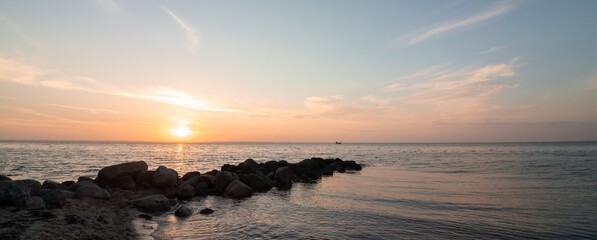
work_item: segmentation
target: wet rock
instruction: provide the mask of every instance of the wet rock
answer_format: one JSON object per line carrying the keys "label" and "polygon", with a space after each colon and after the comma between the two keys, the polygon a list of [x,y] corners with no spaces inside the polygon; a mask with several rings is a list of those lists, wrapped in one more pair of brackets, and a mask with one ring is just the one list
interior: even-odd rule
{"label": "wet rock", "polygon": [[99,187],[93,186],[80,186],[76,191],[76,196],[79,198],[84,198],[105,199],[109,199],[110,197],[110,193],[104,189]]}
{"label": "wet rock", "polygon": [[67,199],[71,199],[76,198],[76,193],[72,191],[66,190],[58,190],[62,192]]}
{"label": "wet rock", "polygon": [[241,172],[249,174],[251,173],[255,173],[259,167],[259,164],[252,159],[248,159],[238,165],[238,168]]}
{"label": "wet rock", "polygon": [[195,189],[192,185],[188,184],[183,184],[185,185],[181,185],[181,186],[178,190],[177,197],[181,199],[185,199],[193,197],[195,194]]}
{"label": "wet rock", "polygon": [[183,218],[191,216],[193,213],[192,209],[186,206],[180,206],[175,212],[175,216]]}
{"label": "wet rock", "polygon": [[94,179],[93,179],[89,177],[86,177],[82,176],[78,178],[77,181],[78,182],[88,181],[91,182],[95,182]]}
{"label": "wet rock", "polygon": [[25,204],[25,208],[29,210],[33,210],[44,209],[46,208],[45,201],[40,197],[36,196],[28,199]]}
{"label": "wet rock", "polygon": [[124,189],[127,190],[135,188],[136,186],[135,180],[130,176],[123,176],[113,181],[110,185],[111,187]]}
{"label": "wet rock", "polygon": [[293,175],[294,175],[292,171],[289,167],[281,167],[276,170],[274,177],[275,182],[281,187],[279,188],[286,189],[291,188],[292,184]]}
{"label": "wet rock", "polygon": [[257,174],[250,174],[246,175],[242,175],[241,177],[241,181],[249,186],[254,190],[260,192],[266,192],[270,190],[273,186],[271,182],[265,177],[260,176]]}
{"label": "wet rock", "polygon": [[148,165],[143,161],[137,161],[135,162],[130,162],[118,164],[102,168],[98,173],[96,180],[97,184],[101,187],[107,186],[113,181],[121,177],[125,176],[136,177],[138,173],[147,171]]}
{"label": "wet rock", "polygon": [[94,182],[88,181],[80,181],[76,183],[69,186],[68,189],[69,191],[76,192],[78,188],[82,187],[83,186],[90,186],[99,187]]}
{"label": "wet rock", "polygon": [[38,195],[41,188],[41,183],[35,180],[29,179],[25,179],[27,180],[17,180],[13,181],[17,184],[20,184],[24,186],[28,189],[29,194],[32,196]]}
{"label": "wet rock", "polygon": [[342,173],[343,172],[345,172],[345,168],[342,162],[334,162],[327,166],[329,167],[329,168]]}
{"label": "wet rock", "polygon": [[200,177],[199,175],[195,175],[195,176],[189,178],[180,184],[180,186],[189,185],[193,187],[195,187],[200,181]]}
{"label": "wet rock", "polygon": [[206,209],[203,209],[199,212],[200,214],[205,215],[211,214],[215,211],[209,208],[204,208]]}
{"label": "wet rock", "polygon": [[150,196],[149,196],[133,200],[133,206],[142,211],[158,212],[162,212],[170,210],[170,204],[169,199],[162,195],[152,195]]}
{"label": "wet rock", "polygon": [[239,170],[238,166],[233,165],[229,164],[225,164],[221,167],[221,171],[224,171],[233,172],[233,173],[238,171]]}
{"label": "wet rock", "polygon": [[152,186],[153,173],[154,175],[155,171],[154,171],[148,171],[144,172],[140,172],[137,176],[135,180],[137,186],[140,186],[148,188]]}
{"label": "wet rock", "polygon": [[215,180],[216,189],[217,189],[222,191],[226,189],[230,183],[234,180],[238,180],[239,178],[237,174],[231,172],[225,171],[221,171],[216,175]]}
{"label": "wet rock", "polygon": [[164,194],[167,198],[176,198],[178,193],[178,189],[174,187],[169,187],[163,190]]}
{"label": "wet rock", "polygon": [[253,193],[253,189],[239,180],[235,179],[228,186],[224,192],[224,195],[234,198],[239,199],[250,197]]}
{"label": "wet rock", "polygon": [[63,185],[68,187],[76,183],[74,182],[76,181],[68,180],[70,181],[65,181],[61,183]]}
{"label": "wet rock", "polygon": [[27,199],[30,198],[29,190],[25,185],[16,183],[6,188],[5,189],[9,202],[15,205],[15,206],[22,207]]}
{"label": "wet rock", "polygon": [[195,188],[195,194],[201,196],[207,196],[209,189],[209,188],[208,184],[204,182],[199,182]]}
{"label": "wet rock", "polygon": [[362,168],[362,167],[354,161],[346,161],[342,162],[344,166],[347,170],[355,170],[359,169],[360,171]]}
{"label": "wet rock", "polygon": [[55,181],[49,180],[45,180],[47,181],[44,181],[41,187],[44,189],[59,189],[66,190],[68,187],[64,185]]}
{"label": "wet rock", "polygon": [[170,187],[174,187],[176,184],[178,176],[177,172],[172,169],[163,166],[159,166],[153,175],[152,180],[152,185],[156,187],[164,189]]}
{"label": "wet rock", "polygon": [[183,181],[186,181],[195,176],[199,176],[201,175],[200,172],[196,171],[191,171],[193,172],[189,172],[185,174],[184,174],[183,178],[182,176]]}
{"label": "wet rock", "polygon": [[67,197],[66,196],[62,191],[58,189],[54,189],[43,195],[42,197],[46,204],[46,206],[59,207],[65,206]]}
{"label": "wet rock", "polygon": [[209,188],[215,188],[215,181],[216,177],[211,175],[207,175],[205,174],[200,176],[199,177],[199,182],[204,182],[208,184]]}
{"label": "wet rock", "polygon": [[13,180],[11,178],[5,175],[1,174],[0,175],[0,181],[9,180]]}
{"label": "wet rock", "polygon": [[207,172],[202,175],[207,175],[216,176],[219,171],[214,169],[212,170]]}

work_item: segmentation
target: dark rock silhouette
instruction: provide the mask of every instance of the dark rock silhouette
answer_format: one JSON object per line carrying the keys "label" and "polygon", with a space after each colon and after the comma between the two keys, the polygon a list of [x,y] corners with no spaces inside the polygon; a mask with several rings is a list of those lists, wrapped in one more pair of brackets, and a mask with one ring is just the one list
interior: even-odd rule
{"label": "dark rock silhouette", "polygon": [[119,177],[128,176],[135,178],[138,173],[141,172],[147,171],[148,167],[147,163],[143,161],[138,161],[136,162],[130,162],[118,164],[102,168],[98,173],[97,177],[95,181],[100,187],[104,187],[108,185],[113,181],[119,178]]}

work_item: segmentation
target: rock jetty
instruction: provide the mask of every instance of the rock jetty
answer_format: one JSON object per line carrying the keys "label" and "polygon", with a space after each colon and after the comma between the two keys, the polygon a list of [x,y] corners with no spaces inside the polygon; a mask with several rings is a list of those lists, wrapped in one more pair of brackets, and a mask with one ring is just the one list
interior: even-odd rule
{"label": "rock jetty", "polygon": [[[330,176],[337,172],[360,171],[363,166],[353,161],[346,161],[338,159],[309,158],[296,163],[289,163],[283,160],[259,163],[250,158],[236,165],[226,164],[217,169],[203,173],[192,171],[181,175],[173,169],[160,165],[154,170],[150,170],[148,164],[142,161],[120,163],[102,168],[94,179],[87,177],[80,177],[75,181],[58,182],[47,180],[42,183],[32,179],[20,180],[13,180],[9,177],[0,174],[0,211],[6,212],[9,207],[12,212],[18,211],[23,214],[30,212],[40,215],[55,217],[56,209],[68,208],[70,203],[76,205],[94,204],[109,207],[113,205],[119,209],[134,208],[149,214],[159,214],[177,209],[175,215],[181,217],[188,217],[197,211],[179,203],[186,201],[211,195],[241,199],[249,197],[258,192],[263,193],[275,189],[284,191],[292,188],[293,183],[300,182],[312,183],[324,176]],[[87,219],[79,221],[79,217],[68,215],[63,217],[68,224],[77,224],[86,223]],[[101,224],[117,224],[117,219],[109,220],[109,217],[100,216],[102,221],[97,220]],[[0,219],[0,226],[13,224],[16,219]],[[200,214],[211,214],[213,210],[204,208]],[[8,232],[17,232],[22,230],[7,229]],[[5,232],[0,227],[0,237]],[[16,237],[10,234],[6,237]]]}

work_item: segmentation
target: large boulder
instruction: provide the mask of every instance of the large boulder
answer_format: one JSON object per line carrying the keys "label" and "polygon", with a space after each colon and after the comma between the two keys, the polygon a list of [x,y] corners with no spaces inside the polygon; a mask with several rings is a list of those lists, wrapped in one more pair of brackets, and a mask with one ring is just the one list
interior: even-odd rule
{"label": "large boulder", "polygon": [[195,176],[189,178],[180,184],[180,186],[188,185],[192,185],[190,186],[195,187],[200,181],[200,177],[199,175],[195,175]]}
{"label": "large boulder", "polygon": [[159,166],[153,175],[152,180],[152,185],[159,188],[163,189],[176,186],[177,181],[178,177],[178,173],[174,170],[163,166]]}
{"label": "large boulder", "polygon": [[41,188],[41,183],[35,180],[30,179],[26,179],[24,180],[17,180],[13,181],[17,184],[20,184],[24,186],[28,189],[29,193],[31,196],[38,195],[39,192]]}
{"label": "large boulder", "polygon": [[115,180],[110,184],[111,187],[124,189],[127,190],[132,189],[136,187],[136,183],[132,176],[122,176]]}
{"label": "large boulder", "polygon": [[216,177],[211,175],[204,174],[204,175],[199,176],[199,182],[205,182],[211,188],[215,188],[215,181]]}
{"label": "large boulder", "polygon": [[252,159],[248,159],[238,165],[239,170],[244,173],[249,174],[251,173],[255,173],[259,167],[259,164]]}
{"label": "large boulder", "polygon": [[209,186],[208,184],[204,182],[201,182],[197,184],[195,188],[195,194],[201,196],[207,196],[207,195],[209,191]]}
{"label": "large boulder", "polygon": [[45,201],[40,197],[36,196],[28,199],[25,204],[25,208],[29,210],[33,210],[44,209],[46,208]]}
{"label": "large boulder", "polygon": [[41,188],[46,189],[59,189],[66,190],[68,187],[57,182],[52,180],[45,180],[41,186]]}
{"label": "large boulder", "polygon": [[96,179],[97,184],[101,187],[107,186],[113,181],[121,177],[125,176],[129,176],[135,178],[138,173],[142,172],[147,171],[148,167],[147,163],[143,161],[138,161],[132,162],[123,163],[105,167],[100,170]]}
{"label": "large boulder", "polygon": [[278,185],[281,188],[286,189],[291,187],[292,185],[293,174],[292,170],[288,167],[287,166],[285,167],[281,167],[277,169],[274,176],[274,180]]}
{"label": "large boulder", "polygon": [[193,197],[195,194],[195,188],[190,184],[185,184],[180,186],[177,193],[177,197],[180,199],[187,199]]}
{"label": "large boulder", "polygon": [[67,197],[62,191],[58,189],[55,189],[48,192],[42,196],[43,199],[47,206],[57,207],[61,207],[65,205],[66,203]]}
{"label": "large boulder", "polygon": [[216,175],[215,180],[216,189],[224,191],[233,180],[238,180],[239,178],[237,174],[231,172],[225,171],[221,171]]}
{"label": "large boulder", "polygon": [[263,177],[257,174],[249,174],[247,175],[241,175],[241,181],[249,186],[254,190],[260,192],[266,192],[270,190],[273,187],[271,182],[265,177]]}
{"label": "large boulder", "polygon": [[22,206],[25,202],[26,200],[30,198],[29,189],[24,185],[15,183],[5,188],[5,192],[7,195],[8,201],[16,206]]}
{"label": "large boulder", "polygon": [[200,176],[201,175],[200,172],[196,171],[191,171],[193,172],[189,172],[183,175],[182,180],[185,181],[190,180],[188,179],[192,178],[196,176]]}
{"label": "large boulder", "polygon": [[137,176],[135,180],[136,184],[136,186],[139,186],[148,188],[152,186],[153,174],[156,172],[154,171],[148,171],[144,172],[140,172]]}
{"label": "large boulder", "polygon": [[230,197],[238,199],[249,197],[253,194],[253,189],[239,180],[235,179],[228,185],[224,192],[224,195]]}
{"label": "large boulder", "polygon": [[229,164],[225,164],[221,166],[221,171],[236,172],[239,170],[238,166],[233,165]]}
{"label": "large boulder", "polygon": [[160,212],[169,211],[170,209],[170,204],[169,199],[162,195],[152,195],[150,196],[149,196],[133,200],[132,204],[136,208],[142,211],[151,212]]}
{"label": "large boulder", "polygon": [[76,196],[79,198],[84,198],[105,199],[109,199],[111,194],[104,189],[99,187],[93,186],[80,186],[76,191]]}

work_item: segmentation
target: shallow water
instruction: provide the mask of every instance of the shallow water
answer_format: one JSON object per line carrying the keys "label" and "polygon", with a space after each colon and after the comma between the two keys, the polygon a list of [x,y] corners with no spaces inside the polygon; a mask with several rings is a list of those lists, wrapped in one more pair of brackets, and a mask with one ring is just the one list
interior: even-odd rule
{"label": "shallow water", "polygon": [[271,160],[284,160],[295,162],[311,157],[336,157],[368,164],[362,171],[325,177],[315,184],[296,183],[291,190],[259,193],[244,201],[212,196],[184,203],[198,210],[208,206],[217,212],[207,216],[197,214],[187,219],[179,219],[167,214],[157,218],[161,228],[156,232],[158,238],[209,239],[255,238],[346,239],[432,239],[447,238],[470,239],[484,238],[529,239],[597,239],[597,142],[563,143],[431,144],[235,144],[57,143],[2,142],[0,146],[0,173],[9,174],[13,179],[32,178],[36,179],[71,180],[81,175],[94,176],[101,167],[125,161],[144,160],[153,168],[164,164],[182,173],[195,170],[206,171],[226,163],[238,163],[250,157],[259,162]]}

